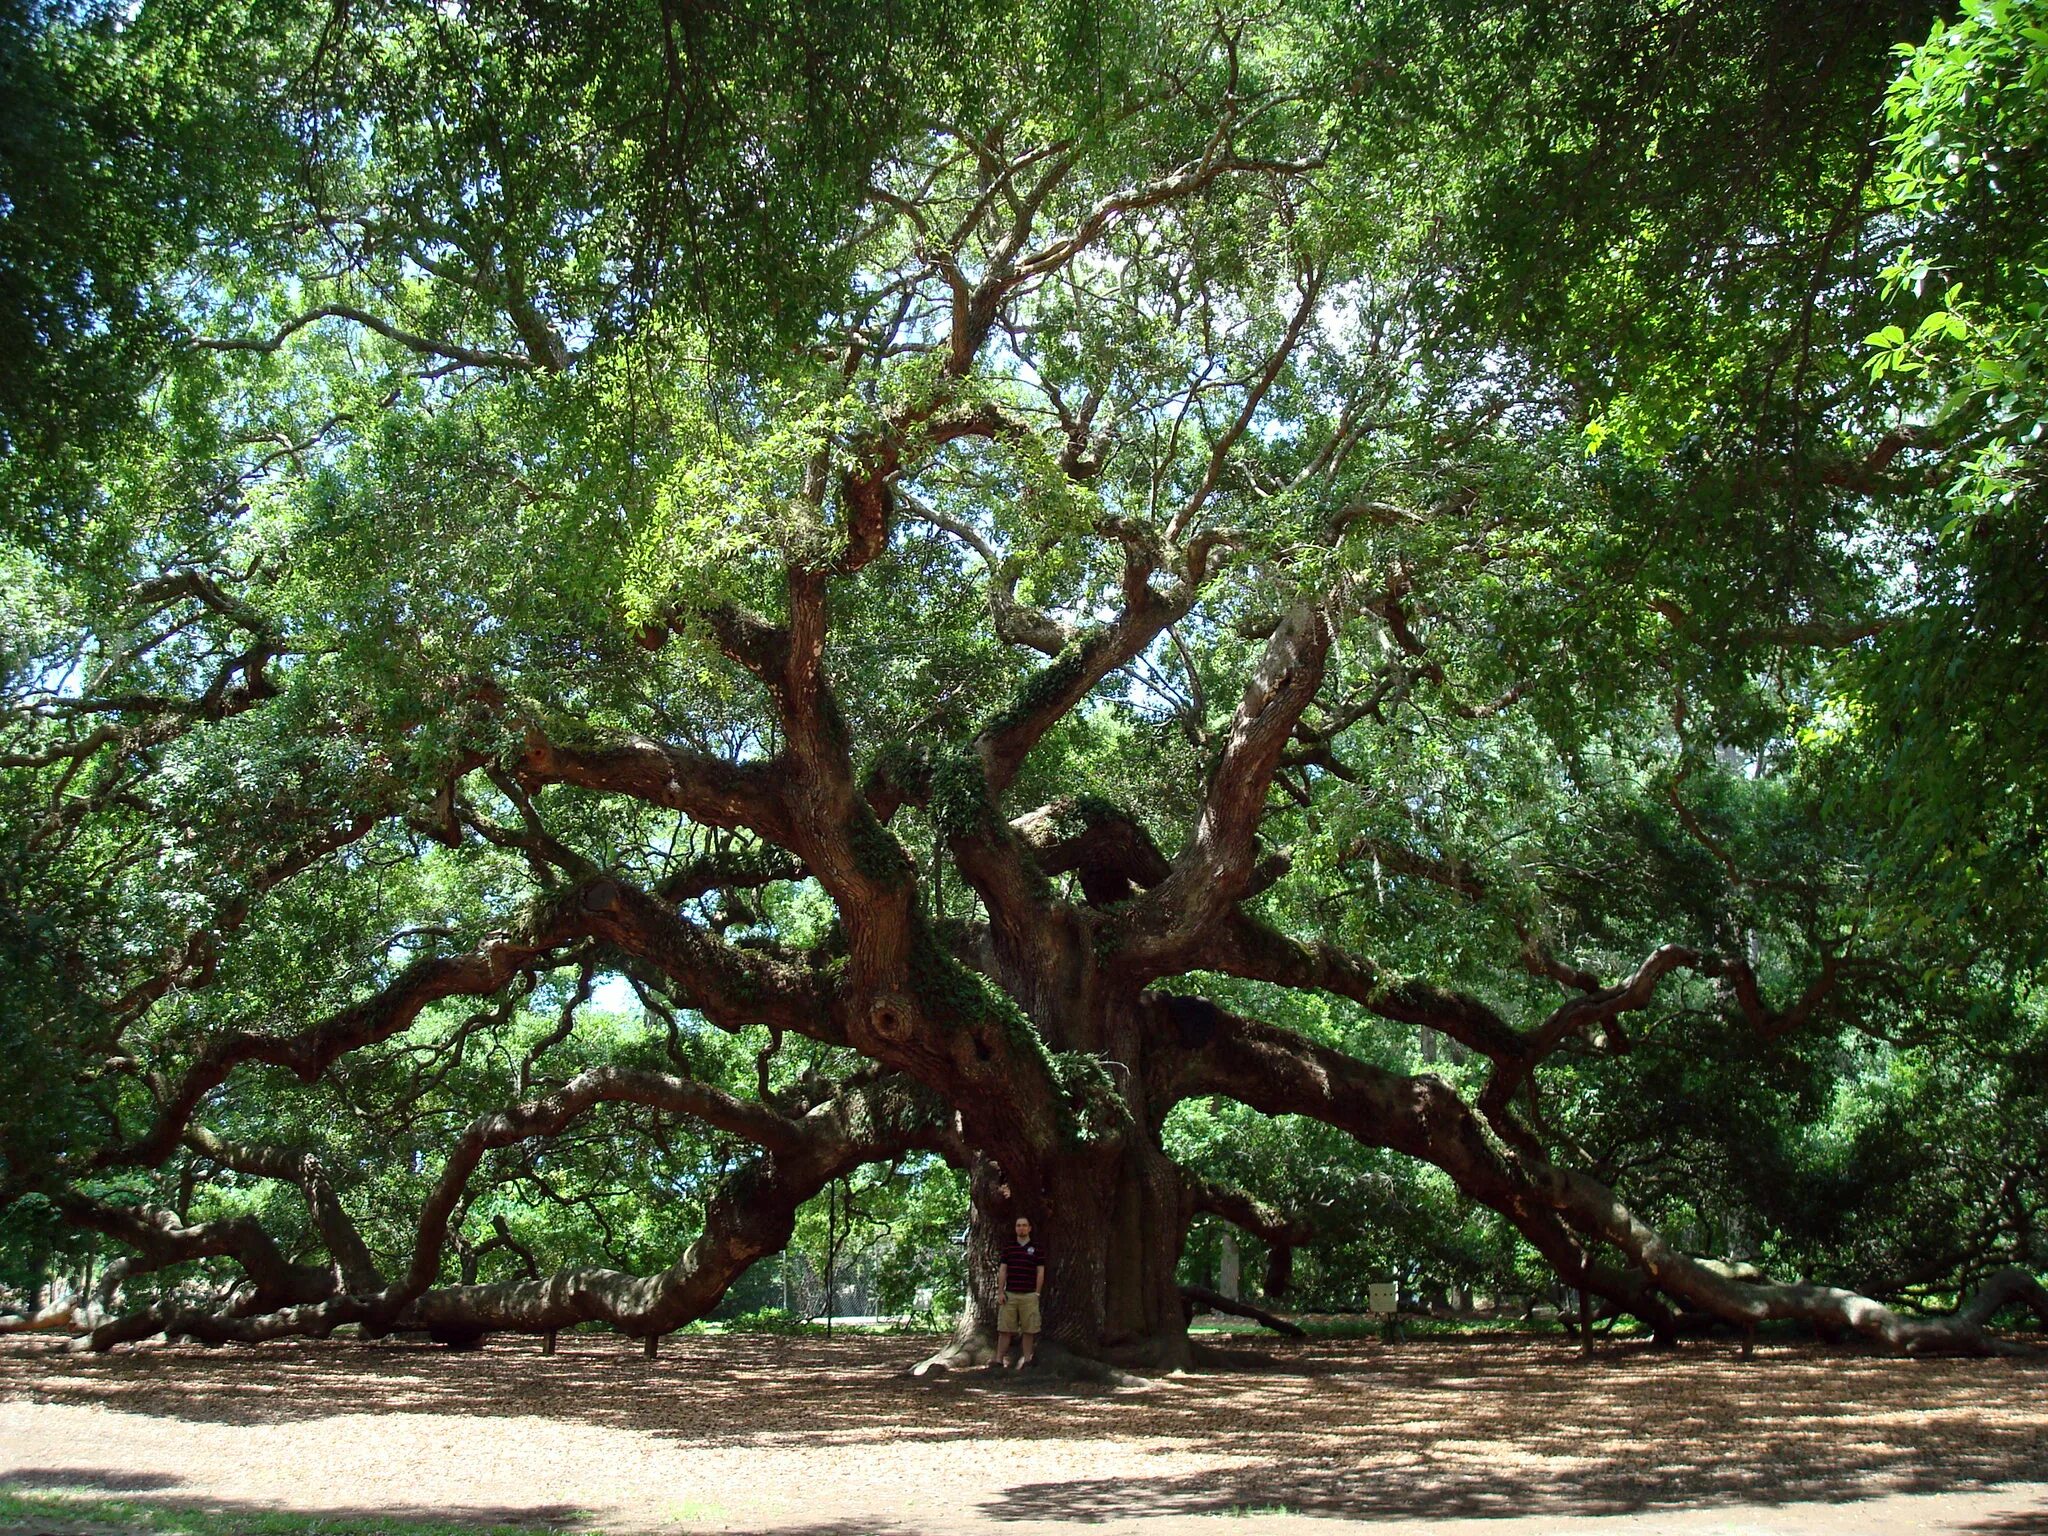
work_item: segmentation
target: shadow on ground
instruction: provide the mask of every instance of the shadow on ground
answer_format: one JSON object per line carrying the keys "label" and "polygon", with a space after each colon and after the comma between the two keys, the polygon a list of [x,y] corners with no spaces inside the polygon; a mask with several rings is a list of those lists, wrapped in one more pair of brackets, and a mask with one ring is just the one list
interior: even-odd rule
{"label": "shadow on ground", "polygon": [[[1743,1363],[1727,1351],[1660,1356],[1646,1351],[1612,1355],[1586,1368],[1564,1352],[1526,1346],[1461,1354],[1457,1347],[1408,1347],[1377,1353],[1368,1368],[1292,1391],[1226,1381],[1212,1410],[1223,1440],[1256,1458],[1235,1470],[1144,1479],[1073,1480],[1014,1486],[984,1508],[995,1518],[1096,1521],[1143,1516],[1223,1515],[1261,1511],[1352,1517],[1476,1518],[1539,1515],[1603,1516],[1685,1507],[1859,1500],[1880,1493],[1954,1492],[2048,1479],[2048,1358],[2011,1361],[1912,1361],[1789,1351]],[[1979,1528],[1981,1536],[2048,1536],[2048,1515],[2025,1514]]]}
{"label": "shadow on ground", "polygon": [[382,1536],[441,1536],[452,1527],[494,1532],[498,1536],[547,1536],[588,1527],[586,1513],[569,1506],[501,1508],[469,1506],[449,1508],[399,1504],[284,1514],[269,1506],[169,1492],[187,1481],[179,1477],[114,1469],[20,1469],[0,1476],[0,1536],[17,1530],[55,1533],[81,1526],[100,1536],[109,1530],[151,1532],[168,1517],[180,1517],[178,1527],[205,1536],[221,1536],[257,1525],[269,1536],[339,1536],[350,1527]]}
{"label": "shadow on ground", "polygon": [[1961,1528],[1960,1536],[2048,1536],[2048,1509],[1991,1516]]}
{"label": "shadow on ground", "polygon": [[[221,1424],[286,1423],[346,1415],[450,1414],[491,1418],[537,1417],[648,1433],[692,1445],[845,1448],[880,1442],[1136,1441],[1157,1443],[1161,1475],[992,1484],[977,1512],[985,1519],[1077,1521],[1281,1511],[1359,1518],[1596,1515],[1727,1504],[1857,1500],[1887,1493],[1949,1492],[2048,1480],[2048,1353],[1998,1360],[1914,1360],[1773,1346],[1742,1362],[1730,1346],[1696,1345],[1672,1354],[1615,1345],[1587,1364],[1569,1347],[1545,1343],[1308,1341],[1270,1346],[1270,1371],[1168,1379],[1138,1391],[974,1373],[918,1383],[902,1373],[926,1346],[917,1339],[672,1338],[653,1362],[616,1339],[577,1336],[548,1358],[526,1339],[459,1354],[407,1343],[300,1343],[249,1349],[148,1348],[91,1358],[20,1346],[0,1347],[0,1396]],[[2048,1536],[2048,1515],[1978,1526],[1975,1536]]]}
{"label": "shadow on ground", "polygon": [[[24,1470],[0,1476],[0,1536],[114,1536],[152,1536],[167,1524],[193,1536],[236,1536],[255,1528],[270,1536],[449,1536],[462,1531],[480,1536],[562,1536],[591,1529],[589,1513],[568,1506],[504,1508],[397,1505],[322,1509],[281,1515],[273,1506],[178,1495],[102,1498],[104,1494],[127,1495],[144,1486],[160,1489],[183,1480],[158,1477],[145,1483],[121,1471]],[[761,1533],[732,1532],[730,1536],[916,1536],[910,1529],[862,1520],[833,1520],[814,1524],[782,1525]]]}
{"label": "shadow on ground", "polygon": [[30,1491],[53,1488],[76,1489],[102,1494],[117,1494],[158,1491],[178,1487],[186,1479],[172,1474],[105,1469],[27,1468],[0,1474],[0,1491]]}

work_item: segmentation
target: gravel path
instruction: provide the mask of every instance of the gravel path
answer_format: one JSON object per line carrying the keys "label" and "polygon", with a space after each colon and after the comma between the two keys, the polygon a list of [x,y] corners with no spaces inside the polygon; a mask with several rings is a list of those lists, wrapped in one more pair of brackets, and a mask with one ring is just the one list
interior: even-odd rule
{"label": "gravel path", "polygon": [[1729,1346],[1696,1345],[1672,1356],[1616,1346],[1588,1368],[1566,1347],[1536,1341],[1261,1344],[1259,1371],[1166,1380],[1136,1391],[977,1374],[932,1385],[902,1375],[924,1342],[912,1339],[677,1338],[652,1363],[615,1339],[566,1336],[552,1359],[523,1339],[463,1355],[397,1342],[275,1345],[256,1349],[147,1348],[84,1358],[20,1340],[0,1345],[0,1489],[91,1488],[168,1506],[392,1514],[630,1532],[939,1533],[1228,1532],[1232,1536],[1330,1536],[1339,1525],[1461,1536],[1965,1532],[1972,1536],[2048,1536],[2048,1356],[1995,1361],[1911,1361],[1770,1347],[1743,1363]]}

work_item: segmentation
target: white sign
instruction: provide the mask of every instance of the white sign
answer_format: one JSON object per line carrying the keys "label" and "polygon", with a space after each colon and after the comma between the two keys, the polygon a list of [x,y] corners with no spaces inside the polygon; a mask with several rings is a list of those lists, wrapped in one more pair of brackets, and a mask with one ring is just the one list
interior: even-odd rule
{"label": "white sign", "polygon": [[1398,1285],[1394,1283],[1371,1283],[1368,1287],[1368,1303],[1370,1313],[1376,1316],[1393,1316],[1398,1310]]}

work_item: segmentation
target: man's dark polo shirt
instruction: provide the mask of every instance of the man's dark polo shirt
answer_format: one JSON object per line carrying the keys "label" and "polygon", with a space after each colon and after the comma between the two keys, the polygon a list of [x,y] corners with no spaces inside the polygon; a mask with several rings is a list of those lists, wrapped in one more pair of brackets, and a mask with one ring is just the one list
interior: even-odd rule
{"label": "man's dark polo shirt", "polygon": [[1027,1243],[1018,1243],[1014,1239],[1004,1245],[1002,1259],[1006,1280],[1006,1292],[1013,1295],[1030,1294],[1037,1292],[1037,1270],[1047,1264],[1044,1245],[1035,1238]]}

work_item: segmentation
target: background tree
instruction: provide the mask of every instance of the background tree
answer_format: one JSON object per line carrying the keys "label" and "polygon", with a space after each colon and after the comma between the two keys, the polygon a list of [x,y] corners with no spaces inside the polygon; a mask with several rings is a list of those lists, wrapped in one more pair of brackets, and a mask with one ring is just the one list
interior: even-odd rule
{"label": "background tree", "polygon": [[[1907,1348],[1987,1349],[1998,1308],[2040,1291],[2040,919],[2009,890],[2040,875],[2039,756],[1991,745],[1952,769],[1936,733],[1991,743],[1998,708],[2038,683],[2023,553],[2040,539],[2035,441],[1987,376],[2023,366],[2030,237],[1964,168],[2033,173],[2031,13],[1991,4],[1899,59],[1934,18],[1910,7],[1651,6],[1211,9],[611,7],[384,5],[32,16],[9,45],[37,79],[74,57],[180,89],[130,104],[143,142],[203,119],[218,199],[140,188],[147,238],[107,253],[164,341],[50,356],[80,400],[133,402],[121,432],[71,432],[56,467],[9,475],[4,931],[21,1038],[0,1078],[0,1198],[119,1247],[98,1299],[53,1318],[101,1347],[162,1332],[211,1339],[423,1327],[452,1342],[594,1320],[653,1335],[702,1315],[838,1181],[893,1168],[904,1207],[969,1207],[960,1359],[985,1350],[995,1238],[1021,1210],[1051,1241],[1050,1333],[1084,1357],[1186,1362],[1181,1256],[1197,1217],[1228,1220],[1269,1248],[1278,1292],[1297,1248],[1414,1259],[1441,1281],[1542,1270],[1667,1334],[1676,1309],[1855,1330]],[[1892,317],[1954,250],[1942,319]],[[65,262],[100,260],[61,204],[41,216]],[[1687,1253],[1737,1249],[1802,1278],[1767,1282]],[[1993,521],[1983,557],[1956,542],[1957,497]],[[70,143],[55,89],[25,142]],[[1944,71],[2014,83],[1995,110]]]}

